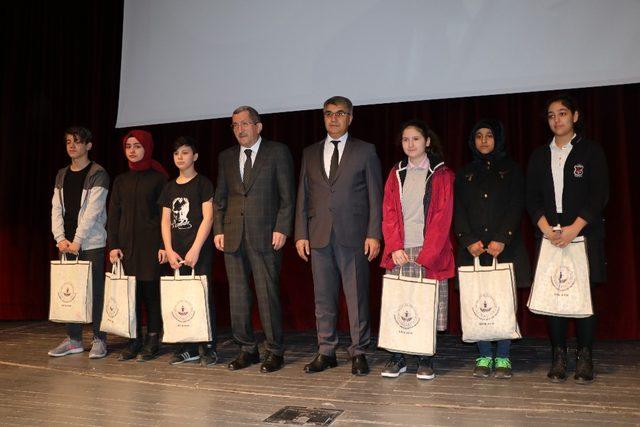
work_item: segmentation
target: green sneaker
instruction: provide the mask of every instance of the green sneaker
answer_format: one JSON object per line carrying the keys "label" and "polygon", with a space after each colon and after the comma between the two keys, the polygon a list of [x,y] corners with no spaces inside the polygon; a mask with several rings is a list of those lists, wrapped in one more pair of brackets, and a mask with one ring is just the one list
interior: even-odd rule
{"label": "green sneaker", "polygon": [[510,379],[512,376],[512,366],[511,362],[509,358],[503,358],[495,357],[495,378],[500,379]]}
{"label": "green sneaker", "polygon": [[483,356],[476,359],[476,364],[473,372],[473,376],[480,378],[485,378],[489,377],[490,373],[493,366],[493,359],[487,356]]}

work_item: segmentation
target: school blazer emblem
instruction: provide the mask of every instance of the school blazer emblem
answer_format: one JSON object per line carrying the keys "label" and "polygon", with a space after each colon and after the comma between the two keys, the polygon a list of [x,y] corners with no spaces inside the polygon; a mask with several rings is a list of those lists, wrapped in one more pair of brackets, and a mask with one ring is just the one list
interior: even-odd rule
{"label": "school blazer emblem", "polygon": [[573,170],[574,177],[579,178],[580,178],[583,176],[584,172],[584,165],[580,164],[576,164],[575,166],[574,164],[574,172]]}

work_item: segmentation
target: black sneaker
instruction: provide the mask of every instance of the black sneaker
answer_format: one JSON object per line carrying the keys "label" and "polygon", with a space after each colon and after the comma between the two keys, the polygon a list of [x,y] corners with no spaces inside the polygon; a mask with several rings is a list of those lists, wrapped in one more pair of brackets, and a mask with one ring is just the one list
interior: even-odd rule
{"label": "black sneaker", "polygon": [[381,377],[392,378],[397,378],[400,374],[405,373],[407,369],[406,362],[404,358],[405,357],[397,358],[391,357],[385,366],[381,373]]}
{"label": "black sneaker", "polygon": [[418,379],[425,380],[430,380],[436,377],[433,369],[432,356],[426,357],[420,357],[418,362],[418,366],[416,376]]}
{"label": "black sneaker", "polygon": [[201,358],[196,347],[195,351],[193,348],[189,349],[189,348],[183,346],[178,349],[172,356],[169,361],[169,364],[173,365],[177,365],[182,364],[188,362],[192,362],[197,361]]}
{"label": "black sneaker", "polygon": [[202,350],[202,354],[200,358],[200,362],[203,367],[206,367],[214,365],[218,362],[218,355],[216,351],[212,346],[208,345],[204,345]]}

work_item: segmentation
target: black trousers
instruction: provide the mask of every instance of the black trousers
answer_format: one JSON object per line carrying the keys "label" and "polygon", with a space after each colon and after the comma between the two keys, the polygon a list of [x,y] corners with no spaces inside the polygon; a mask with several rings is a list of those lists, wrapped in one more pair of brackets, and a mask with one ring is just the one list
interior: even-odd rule
{"label": "black trousers", "polygon": [[160,333],[162,326],[162,320],[160,302],[160,294],[159,279],[148,281],[136,280],[136,305],[137,327],[137,335],[138,339],[142,339],[142,305],[144,304],[147,315],[147,333],[155,334]]}
{"label": "black trousers", "polygon": [[597,322],[596,311],[596,305],[593,299],[594,295],[594,289],[592,284],[591,290],[594,315],[584,318],[577,318],[573,319],[569,318],[552,316],[547,316],[547,322],[550,341],[553,347],[566,347],[566,339],[569,321],[575,321],[577,343],[579,347],[592,347],[595,338]]}

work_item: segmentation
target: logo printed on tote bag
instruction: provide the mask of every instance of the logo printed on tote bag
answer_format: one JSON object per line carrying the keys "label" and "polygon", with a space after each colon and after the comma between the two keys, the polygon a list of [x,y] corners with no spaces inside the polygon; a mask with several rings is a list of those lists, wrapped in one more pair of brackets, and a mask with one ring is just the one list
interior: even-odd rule
{"label": "logo printed on tote bag", "polygon": [[489,320],[494,318],[500,311],[499,307],[493,297],[487,294],[482,294],[478,299],[474,305],[473,310],[476,317],[482,320]]}
{"label": "logo printed on tote bag", "polygon": [[399,326],[404,329],[410,329],[416,326],[420,322],[420,318],[417,313],[417,310],[410,304],[406,303],[399,306],[394,315],[394,319]]}
{"label": "logo printed on tote bag", "polygon": [[68,303],[73,301],[76,295],[73,285],[69,282],[65,282],[59,289],[58,294],[59,299],[64,302]]}
{"label": "logo printed on tote bag", "polygon": [[554,287],[560,291],[564,291],[567,290],[573,286],[575,282],[575,274],[572,270],[565,266],[559,266],[551,277],[551,281]]}
{"label": "logo printed on tote bag", "polygon": [[172,315],[177,321],[182,323],[190,321],[194,316],[195,312],[192,304],[185,300],[181,300],[175,305],[172,311]]}
{"label": "logo printed on tote bag", "polygon": [[107,305],[107,314],[109,318],[114,318],[117,314],[119,310],[116,300],[114,298],[110,298]]}

